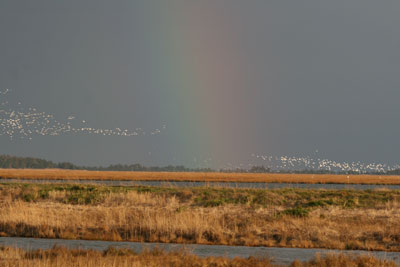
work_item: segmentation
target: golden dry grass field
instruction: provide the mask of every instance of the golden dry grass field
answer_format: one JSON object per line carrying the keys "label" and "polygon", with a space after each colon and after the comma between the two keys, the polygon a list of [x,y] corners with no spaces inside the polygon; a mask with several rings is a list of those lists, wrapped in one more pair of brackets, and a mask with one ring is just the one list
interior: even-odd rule
{"label": "golden dry grass field", "polygon": [[388,251],[400,251],[400,190],[351,190],[259,189],[191,188],[137,187],[118,187],[73,185],[3,184],[0,188],[0,236],[11,236],[45,238],[90,239],[117,241],[180,243],[282,247],[377,250]]}
{"label": "golden dry grass field", "polygon": [[324,174],[291,174],[269,173],[244,173],[200,172],[136,172],[114,171],[97,171],[75,170],[49,169],[0,169],[0,178],[5,179],[50,179],[59,180],[63,179],[70,180],[102,180],[161,181],[193,181],[216,182],[241,182],[290,183],[309,183],[313,184],[320,183],[355,184],[384,184],[389,185],[400,184],[400,176],[378,175],[346,175]]}

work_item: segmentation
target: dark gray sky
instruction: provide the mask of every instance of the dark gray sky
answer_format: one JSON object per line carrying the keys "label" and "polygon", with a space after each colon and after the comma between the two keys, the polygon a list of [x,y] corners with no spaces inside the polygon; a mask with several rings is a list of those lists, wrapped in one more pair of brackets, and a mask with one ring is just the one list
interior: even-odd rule
{"label": "dark gray sky", "polygon": [[[252,162],[251,154],[316,156],[341,161],[356,161],[397,163],[400,155],[400,104],[400,2],[367,0],[308,1],[212,0],[195,1],[161,0],[131,1],[41,1],[1,0],[0,5],[0,89],[13,89],[11,93],[1,96],[12,102],[7,108],[18,110],[34,107],[55,117],[58,121],[67,122],[67,116],[75,116],[75,127],[93,127],[97,129],[126,129],[133,131],[140,126],[147,133],[136,136],[106,136],[90,133],[63,133],[56,136],[31,134],[32,140],[0,135],[1,154],[42,157],[50,160],[92,165],[119,163],[143,163],[149,165],[178,164],[219,167],[229,162],[236,164]],[[160,134],[149,134],[156,129],[162,130]],[[82,119],[88,122],[82,126]]]}

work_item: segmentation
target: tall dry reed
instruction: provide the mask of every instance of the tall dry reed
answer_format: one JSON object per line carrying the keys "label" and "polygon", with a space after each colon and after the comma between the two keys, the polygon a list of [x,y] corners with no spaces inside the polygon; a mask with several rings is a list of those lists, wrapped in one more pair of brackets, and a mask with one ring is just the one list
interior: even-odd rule
{"label": "tall dry reed", "polygon": [[[167,252],[156,248],[152,250],[144,250],[140,254],[128,249],[119,249],[109,248],[103,252],[88,250],[67,249],[62,247],[53,247],[52,249],[44,250],[25,251],[21,249],[6,247],[0,247],[0,267],[9,267],[13,266],[26,267],[48,267],[85,266],[90,267],[107,266],[116,266],[120,267],[135,266],[186,266],[241,267],[256,267],[261,266],[266,267],[279,266],[271,263],[269,259],[265,258],[251,257],[245,259],[241,258],[236,258],[232,259],[221,257],[211,257],[201,258],[185,251],[177,251]],[[356,256],[341,254],[331,254],[323,256],[317,254],[314,259],[307,262],[294,261],[290,266],[293,267],[328,267],[395,267],[395,263],[388,260],[380,260],[371,256]]]}
{"label": "tall dry reed", "polygon": [[139,172],[117,171],[97,171],[75,170],[51,169],[0,169],[0,178],[7,179],[11,178],[18,179],[61,179],[74,180],[78,179],[93,180],[130,180],[135,181],[139,180],[148,181],[188,181],[223,182],[261,182],[270,183],[274,182],[287,183],[329,183],[352,184],[400,184],[400,176],[378,175],[346,175],[324,174],[291,174],[269,173],[247,173],[197,172]]}
{"label": "tall dry reed", "polygon": [[[85,239],[119,240],[153,242],[162,242],[264,246],[297,247],[308,248],[317,247],[341,249],[356,249],[400,251],[400,212],[398,200],[392,200],[376,206],[350,208],[346,205],[340,206],[317,206],[303,214],[304,210],[300,208],[286,209],[284,202],[291,201],[283,199],[269,205],[252,207],[246,201],[242,204],[226,204],[215,206],[200,206],[189,196],[192,192],[185,190],[178,192],[181,196],[150,193],[140,193],[135,191],[121,192],[109,192],[100,200],[91,204],[70,204],[64,202],[72,196],[65,190],[55,190],[48,192],[46,198],[33,201],[20,193],[23,187],[9,187],[1,188],[0,211],[0,235],[9,236]],[[385,193],[379,196],[386,197]],[[295,203],[300,200],[293,199]],[[293,197],[289,193],[288,198]]]}

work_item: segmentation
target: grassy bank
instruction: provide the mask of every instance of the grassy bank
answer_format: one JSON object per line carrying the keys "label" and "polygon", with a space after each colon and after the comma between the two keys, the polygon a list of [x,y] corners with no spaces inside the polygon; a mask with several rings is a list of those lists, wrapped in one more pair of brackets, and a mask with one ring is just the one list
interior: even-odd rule
{"label": "grassy bank", "polygon": [[[103,252],[88,250],[72,250],[60,247],[56,247],[46,250],[25,251],[21,249],[17,249],[8,247],[0,247],[0,266],[5,267],[18,266],[22,267],[35,266],[55,266],[59,267],[66,266],[157,266],[210,266],[217,267],[230,266],[269,267],[278,266],[271,263],[269,259],[260,257],[250,257],[245,259],[239,258],[232,259],[220,257],[214,257],[200,258],[185,251],[167,252],[158,249],[148,250],[138,253],[128,249],[118,249],[110,248]],[[355,256],[340,254],[331,254],[323,256],[318,255],[313,259],[307,262],[296,261],[289,265],[292,267],[321,267],[325,266],[338,267],[346,266],[351,267],[395,267],[395,263],[387,260],[380,260],[370,256]]]}
{"label": "grassy bank", "polygon": [[137,172],[113,171],[97,171],[75,170],[49,169],[0,169],[0,178],[7,179],[13,178],[18,179],[22,178],[27,179],[58,179],[77,180],[81,179],[88,180],[127,180],[136,181],[140,180],[147,181],[193,181],[216,182],[261,182],[270,183],[274,182],[285,183],[326,183],[349,184],[400,184],[400,176],[378,175],[346,175],[324,174],[291,174],[269,173],[224,173],[218,172],[214,173],[210,172]]}
{"label": "grassy bank", "polygon": [[96,239],[122,241],[160,242],[262,246],[314,248],[353,249],[400,251],[400,191],[386,190],[320,190],[286,189],[265,190],[249,189],[201,188],[116,187],[65,185],[40,185],[2,184],[0,188],[0,235],[9,236],[79,239]]}

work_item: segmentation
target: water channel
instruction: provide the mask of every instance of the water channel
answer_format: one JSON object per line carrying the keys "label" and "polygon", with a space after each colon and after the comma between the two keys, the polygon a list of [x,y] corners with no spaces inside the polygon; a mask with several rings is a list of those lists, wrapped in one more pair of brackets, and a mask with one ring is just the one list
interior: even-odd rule
{"label": "water channel", "polygon": [[223,256],[231,258],[238,257],[246,258],[250,256],[268,257],[276,264],[288,265],[297,259],[301,261],[306,261],[312,259],[317,252],[322,255],[330,253],[347,253],[353,255],[371,255],[381,259],[386,259],[395,261],[398,266],[400,266],[400,252],[364,251],[351,250],[343,251],[338,250],[316,249],[284,248],[272,247],[256,247],[234,246],[206,245],[188,244],[184,245],[180,244],[154,243],[120,242],[104,241],[82,240],[48,239],[25,238],[13,237],[0,237],[0,246],[8,246],[26,249],[26,250],[43,249],[47,249],[51,248],[55,245],[62,246],[69,248],[81,249],[104,250],[111,246],[115,248],[130,248],[136,252],[140,252],[146,248],[150,249],[157,247],[169,251],[179,250],[183,248],[192,253],[200,257],[215,256]]}
{"label": "water channel", "polygon": [[256,182],[252,183],[248,182],[201,182],[179,181],[135,181],[113,180],[68,180],[38,179],[0,179],[0,183],[30,183],[53,184],[55,183],[60,184],[93,184],[98,185],[121,186],[149,186],[178,187],[214,187],[237,188],[252,188],[267,189],[290,188],[315,189],[341,189],[364,190],[382,189],[383,188],[394,190],[400,190],[400,185],[386,185],[364,184],[317,184],[295,183],[264,183]]}

